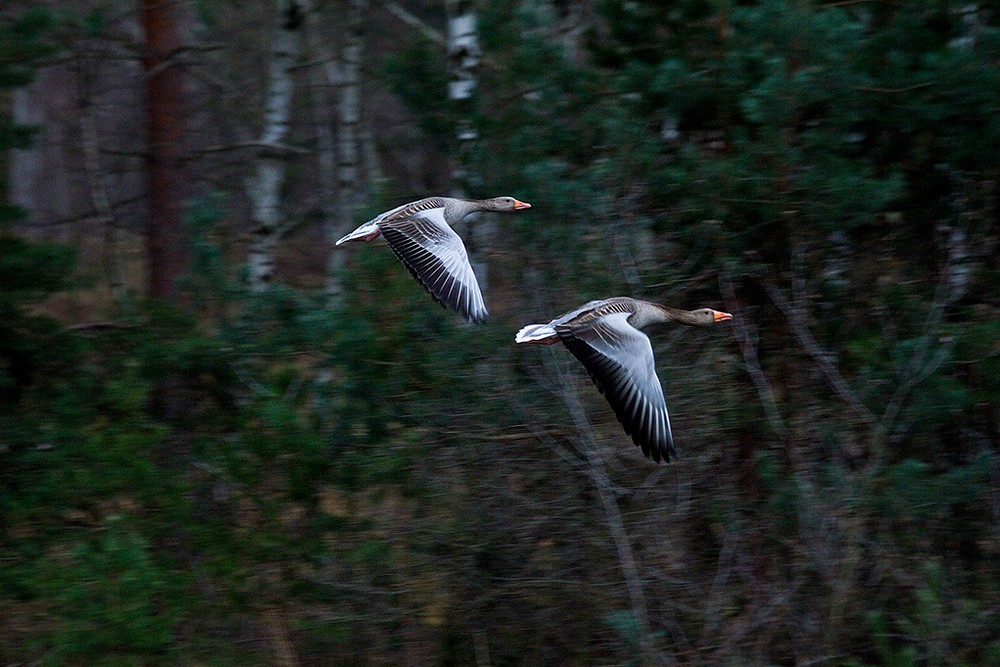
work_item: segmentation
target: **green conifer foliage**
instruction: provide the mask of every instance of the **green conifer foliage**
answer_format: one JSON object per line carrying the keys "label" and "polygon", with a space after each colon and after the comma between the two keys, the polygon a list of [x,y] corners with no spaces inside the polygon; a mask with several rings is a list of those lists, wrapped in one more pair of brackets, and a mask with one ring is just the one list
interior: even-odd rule
{"label": "green conifer foliage", "polygon": [[[969,580],[967,567],[982,567],[996,552],[989,486],[996,477],[998,395],[993,373],[999,304],[996,291],[997,182],[1000,178],[998,14],[993,3],[722,1],[601,0],[572,54],[554,36],[562,3],[490,3],[479,18],[490,67],[484,67],[480,154],[485,192],[515,192],[533,203],[532,215],[509,222],[513,234],[499,263],[516,276],[519,309],[554,313],[592,298],[622,293],[697,305],[720,303],[729,280],[750,337],[728,343],[728,361],[685,371],[722,344],[710,337],[688,344],[662,344],[670,404],[697,464],[684,470],[700,499],[684,524],[690,528],[691,556],[711,572],[727,552],[705,542],[707,527],[725,525],[782,576],[745,592],[758,596],[782,578],[825,576],[794,555],[817,548],[806,537],[821,523],[838,552],[835,590],[805,585],[794,608],[822,607],[809,640],[809,622],[776,631],[764,651],[733,658],[735,665],[789,660],[782,633],[869,661],[940,659],[942,645],[933,643],[925,600],[946,581],[956,598],[976,597],[998,585],[995,567]],[[945,641],[954,659],[976,665],[1000,639],[979,623],[959,613]],[[776,405],[773,417],[765,421],[764,393],[743,365],[750,345]],[[938,564],[931,585],[926,571],[913,570],[905,552]],[[886,637],[901,627],[918,647],[897,645]],[[864,563],[887,555],[874,585]],[[774,544],[760,545],[740,525],[763,531]],[[998,599],[989,593],[986,614],[996,620]],[[901,590],[896,578],[917,581],[918,592]],[[752,619],[755,612],[735,606],[733,618]],[[694,613],[687,628],[697,636],[702,618]],[[526,353],[526,384],[534,376]],[[695,469],[712,460],[704,478]]]}
{"label": "green conifer foliage", "polygon": [[[55,356],[52,343],[57,334],[53,324],[45,318],[28,313],[30,306],[64,285],[72,260],[72,253],[68,248],[48,243],[29,242],[13,234],[12,228],[26,213],[8,201],[6,174],[0,182],[0,398],[12,401],[49,366]],[[35,63],[51,51],[45,37],[52,20],[45,11],[28,11],[16,21],[0,24],[0,95],[31,82]],[[15,123],[9,113],[0,113],[0,167],[6,167],[9,150],[27,147],[38,128]]]}

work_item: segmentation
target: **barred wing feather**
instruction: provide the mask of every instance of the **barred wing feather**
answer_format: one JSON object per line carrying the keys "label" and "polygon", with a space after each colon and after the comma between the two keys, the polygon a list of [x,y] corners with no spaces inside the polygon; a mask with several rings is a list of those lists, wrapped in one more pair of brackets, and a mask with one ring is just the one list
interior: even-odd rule
{"label": "barred wing feather", "polygon": [[669,462],[676,454],[667,410],[661,384],[655,370],[653,351],[648,337],[628,323],[629,312],[615,312],[578,325],[569,324],[557,325],[556,330],[563,343],[588,371],[594,383],[603,394],[626,431],[645,454],[657,461]]}
{"label": "barred wing feather", "polygon": [[390,215],[385,216],[379,224],[383,236],[389,246],[410,272],[440,304],[458,312],[470,322],[481,322],[488,314],[478,282],[470,264],[465,247],[461,239],[444,220],[444,208],[431,208],[394,221]]}

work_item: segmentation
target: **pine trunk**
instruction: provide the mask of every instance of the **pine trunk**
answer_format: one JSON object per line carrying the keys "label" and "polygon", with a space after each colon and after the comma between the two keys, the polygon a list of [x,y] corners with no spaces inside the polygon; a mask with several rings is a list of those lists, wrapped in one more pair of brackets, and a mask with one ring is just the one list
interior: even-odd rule
{"label": "pine trunk", "polygon": [[174,56],[181,46],[179,27],[180,2],[168,0],[142,0],[142,23],[145,35],[147,53],[144,63],[148,110],[149,174],[149,194],[150,202],[148,236],[149,268],[149,290],[152,297],[174,300],[181,295],[180,280],[186,269],[186,248],[182,223],[185,179],[182,160],[184,83],[180,65]]}

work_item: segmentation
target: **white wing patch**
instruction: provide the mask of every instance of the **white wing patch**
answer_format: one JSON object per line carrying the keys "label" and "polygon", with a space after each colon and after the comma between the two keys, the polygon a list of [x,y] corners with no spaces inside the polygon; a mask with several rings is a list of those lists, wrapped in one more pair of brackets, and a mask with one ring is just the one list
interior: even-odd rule
{"label": "white wing patch", "polygon": [[612,407],[626,431],[645,454],[657,461],[664,460],[668,462],[676,455],[669,418],[661,385],[656,373],[652,347],[648,337],[628,323],[631,312],[615,312],[579,325],[559,325],[555,327],[562,341],[587,369],[594,382]]}
{"label": "white wing patch", "polygon": [[468,258],[464,243],[445,221],[443,206],[417,212],[400,220],[383,221],[379,225],[383,235],[390,247],[412,274],[440,303],[460,313],[468,320],[474,322],[482,321],[488,315],[479,285]]}

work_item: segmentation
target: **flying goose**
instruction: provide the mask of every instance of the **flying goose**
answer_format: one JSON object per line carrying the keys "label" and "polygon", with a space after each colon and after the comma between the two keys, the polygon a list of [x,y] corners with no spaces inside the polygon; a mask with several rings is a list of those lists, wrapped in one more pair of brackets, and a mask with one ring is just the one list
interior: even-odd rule
{"label": "flying goose", "polygon": [[470,264],[464,244],[451,227],[473,212],[482,211],[507,212],[530,208],[530,204],[505,196],[482,200],[470,200],[442,197],[431,197],[403,205],[379,215],[337,241],[336,246],[349,242],[371,241],[381,235],[410,272],[439,303],[458,312],[469,322],[482,322],[488,314],[477,280]]}
{"label": "flying goose", "polygon": [[598,389],[605,396],[625,430],[646,456],[657,462],[669,462],[677,455],[662,387],[655,370],[653,350],[649,339],[640,329],[650,324],[673,321],[691,325],[704,326],[732,319],[731,314],[706,308],[690,311],[681,310],[627,297],[613,297],[607,299],[591,301],[544,324],[532,324],[520,329],[515,338],[516,343],[539,344],[553,344],[561,341],[584,366]]}

